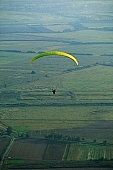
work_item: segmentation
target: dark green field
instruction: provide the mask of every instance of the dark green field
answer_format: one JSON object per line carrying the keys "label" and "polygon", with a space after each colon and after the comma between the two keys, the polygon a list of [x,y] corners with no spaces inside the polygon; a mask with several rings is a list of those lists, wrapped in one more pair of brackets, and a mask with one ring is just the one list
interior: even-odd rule
{"label": "dark green field", "polygon": [[[108,144],[113,144],[113,77],[113,9],[113,4],[112,0],[105,1],[103,0],[95,1],[82,0],[72,1],[64,0],[53,2],[49,0],[47,5],[46,0],[32,2],[32,0],[17,1],[10,0],[10,2],[6,0],[1,0],[0,5],[0,90],[0,132],[5,130],[10,125],[16,138],[20,134],[24,134],[29,133],[34,138],[41,138],[52,131],[66,135],[76,135],[76,137],[84,138],[86,141],[91,142],[95,139],[99,142],[106,140]],[[36,55],[42,52],[51,50],[62,51],[72,54],[77,58],[79,64],[77,67],[74,62],[64,57],[54,56],[41,58],[34,63],[32,67],[29,65],[31,59]],[[67,159],[75,160],[74,154],[70,152]],[[95,153],[98,149],[94,147],[91,157],[95,155],[98,157]],[[53,87],[57,89],[55,95],[52,94]],[[69,147],[73,149],[77,147],[73,145]],[[100,152],[104,152],[99,147]],[[79,154],[80,162],[82,159]],[[106,150],[107,154],[110,149]],[[20,159],[19,162],[24,161]],[[88,146],[90,150],[92,149]]]}

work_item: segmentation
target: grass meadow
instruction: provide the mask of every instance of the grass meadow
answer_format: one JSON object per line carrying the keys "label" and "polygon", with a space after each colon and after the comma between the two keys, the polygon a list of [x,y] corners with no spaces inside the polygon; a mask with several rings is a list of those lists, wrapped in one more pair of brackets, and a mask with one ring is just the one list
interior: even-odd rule
{"label": "grass meadow", "polygon": [[[21,50],[21,53],[7,52],[1,52],[1,55],[3,58],[0,71],[2,76],[0,78],[1,79],[0,84],[1,89],[0,96],[1,96],[0,101],[0,116],[2,123],[7,126],[11,126],[14,130],[22,132],[26,132],[30,130],[63,129],[73,128],[78,127],[83,127],[88,125],[92,123],[92,121],[107,120],[105,121],[113,120],[113,108],[112,104],[113,98],[113,90],[112,86],[113,82],[112,75],[112,67],[98,64],[93,66],[92,64],[112,61],[112,56],[101,56],[99,55],[106,53],[100,50],[96,52],[98,57],[93,56],[96,54],[90,55],[77,55],[80,65],[78,67],[71,61],[62,57],[50,57],[41,59],[38,61],[31,67],[29,65],[30,59],[36,54],[26,53],[29,49],[28,47],[31,43],[31,41],[25,42],[21,41],[16,43],[14,48],[13,46],[14,42],[10,41],[12,43],[6,46],[7,41],[3,41],[5,51],[9,45],[8,49],[12,47],[12,49]],[[44,51],[45,46],[47,51],[52,44],[53,49],[58,50],[61,44],[61,51],[66,45],[67,47],[67,43],[55,42],[49,42],[47,46],[47,42],[40,42],[40,51]],[[70,48],[70,52],[76,53],[75,48],[79,49],[77,52],[81,53],[81,50],[77,47],[73,45],[68,45],[68,48]],[[30,48],[34,51],[38,51],[39,49],[35,48],[39,45],[35,44]],[[55,95],[52,94],[52,88],[56,88],[57,86],[57,91]],[[87,66],[88,64],[90,68],[76,69],[78,68]],[[94,48],[94,46],[90,44],[90,50]],[[35,70],[35,75],[31,74],[32,70]],[[81,48],[85,49],[84,44]],[[101,139],[101,135],[97,137]],[[92,136],[88,137],[92,140]],[[110,141],[113,141],[112,136]],[[89,51],[85,51],[86,54]],[[44,46],[43,48],[42,43]]]}

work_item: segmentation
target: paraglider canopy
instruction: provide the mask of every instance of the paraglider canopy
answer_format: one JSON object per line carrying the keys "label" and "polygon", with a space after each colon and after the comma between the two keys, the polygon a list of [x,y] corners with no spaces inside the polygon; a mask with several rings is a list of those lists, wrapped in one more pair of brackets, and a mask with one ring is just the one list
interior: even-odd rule
{"label": "paraglider canopy", "polygon": [[75,62],[77,66],[78,64],[78,62],[76,58],[70,54],[64,52],[58,51],[49,51],[47,52],[46,52],[39,54],[33,58],[32,59],[30,62],[30,65],[32,65],[34,61],[42,57],[47,56],[54,55],[63,56],[69,58]]}

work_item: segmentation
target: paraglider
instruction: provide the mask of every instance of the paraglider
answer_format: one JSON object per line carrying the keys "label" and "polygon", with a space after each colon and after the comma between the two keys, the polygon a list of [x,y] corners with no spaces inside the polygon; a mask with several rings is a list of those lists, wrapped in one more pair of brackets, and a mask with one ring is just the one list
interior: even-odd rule
{"label": "paraglider", "polygon": [[56,89],[52,89],[53,94],[57,93],[56,92]]}
{"label": "paraglider", "polygon": [[[70,59],[76,63],[77,66],[78,64],[78,62],[76,58],[70,54],[64,52],[58,51],[47,51],[49,52],[45,52],[37,55],[33,58],[32,59],[30,62],[30,65],[32,65],[35,61],[36,60],[42,57],[46,56],[55,55],[62,56],[66,57]],[[57,93],[56,92],[56,89],[52,89],[53,94]]]}
{"label": "paraglider", "polygon": [[30,65],[32,65],[34,61],[42,57],[47,56],[54,55],[63,56],[69,58],[75,62],[77,66],[78,64],[78,62],[76,58],[70,54],[64,52],[58,51],[49,51],[47,52],[46,52],[39,54],[33,58],[32,59],[30,62]]}

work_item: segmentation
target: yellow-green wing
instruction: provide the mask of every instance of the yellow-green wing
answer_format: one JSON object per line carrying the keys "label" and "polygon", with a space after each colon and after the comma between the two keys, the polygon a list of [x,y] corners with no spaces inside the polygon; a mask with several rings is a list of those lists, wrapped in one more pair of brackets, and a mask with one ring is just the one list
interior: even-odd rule
{"label": "yellow-green wing", "polygon": [[32,65],[34,61],[42,57],[51,55],[55,55],[67,57],[74,61],[76,64],[77,66],[78,64],[78,62],[76,58],[70,54],[64,52],[58,51],[47,51],[49,52],[45,52],[40,54],[36,56],[30,61],[30,65]]}

